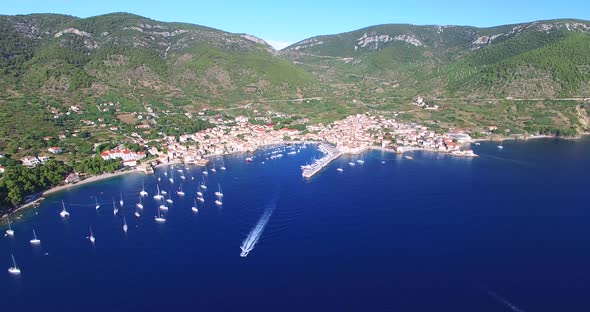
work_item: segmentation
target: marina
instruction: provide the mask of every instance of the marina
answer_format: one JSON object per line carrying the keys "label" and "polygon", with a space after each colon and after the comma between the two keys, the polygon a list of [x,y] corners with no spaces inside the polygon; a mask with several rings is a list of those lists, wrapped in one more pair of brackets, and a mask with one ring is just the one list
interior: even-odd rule
{"label": "marina", "polygon": [[314,161],[308,165],[301,166],[302,172],[302,176],[305,178],[310,178],[319,172],[333,161],[343,154],[339,152],[334,148],[327,144],[318,144],[318,150],[325,154],[323,157]]}

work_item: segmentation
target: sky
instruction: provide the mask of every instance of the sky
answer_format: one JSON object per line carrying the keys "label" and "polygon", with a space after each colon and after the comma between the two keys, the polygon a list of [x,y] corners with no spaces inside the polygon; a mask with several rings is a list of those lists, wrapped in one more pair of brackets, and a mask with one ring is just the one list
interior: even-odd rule
{"label": "sky", "polygon": [[28,0],[13,1],[1,0],[0,14],[59,13],[82,17],[86,17],[115,12],[127,12],[166,22],[185,22],[217,28],[225,31],[250,34],[265,40],[277,49],[313,36],[346,32],[373,25],[391,23],[408,23],[422,25],[466,25],[484,27],[546,19],[563,18],[573,18],[590,20],[590,0],[563,0],[559,1],[537,0],[494,0],[488,1],[466,0],[417,0],[354,0],[327,1],[313,0],[236,1],[222,0],[207,1],[195,0],[168,0],[164,1],[146,0]]}

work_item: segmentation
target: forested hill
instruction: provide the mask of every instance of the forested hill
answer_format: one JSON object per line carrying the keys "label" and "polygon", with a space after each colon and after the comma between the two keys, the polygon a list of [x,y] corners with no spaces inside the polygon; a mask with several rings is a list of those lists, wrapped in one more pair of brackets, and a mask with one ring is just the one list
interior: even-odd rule
{"label": "forested hill", "polygon": [[141,94],[146,98],[152,98],[170,102],[174,99],[182,99],[185,104],[195,103],[200,104],[226,100],[236,100],[264,95],[292,96],[313,85],[315,80],[311,75],[287,61],[276,56],[276,51],[263,40],[247,34],[235,34],[192,24],[159,22],[139,16],[125,13],[114,13],[83,19],[64,15],[42,14],[11,16],[0,16],[0,85],[10,94],[30,93],[61,96],[71,96],[75,94],[102,96],[109,94]]}
{"label": "forested hill", "polygon": [[578,20],[551,20],[484,28],[461,26],[421,26],[402,24],[379,25],[334,35],[313,37],[294,44],[282,50],[281,54],[336,85],[343,82],[361,85],[357,81],[377,87],[383,92],[406,93],[428,93],[432,95],[486,97],[552,98],[590,95],[590,22]]}

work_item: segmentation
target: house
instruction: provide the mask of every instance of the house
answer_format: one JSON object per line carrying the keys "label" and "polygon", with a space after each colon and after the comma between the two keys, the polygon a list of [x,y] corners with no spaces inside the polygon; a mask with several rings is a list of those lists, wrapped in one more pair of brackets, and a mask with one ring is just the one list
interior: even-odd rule
{"label": "house", "polygon": [[48,151],[53,154],[57,154],[62,152],[62,149],[59,147],[52,147],[48,148]]}
{"label": "house", "polygon": [[106,160],[111,159],[116,159],[120,158],[124,161],[131,160],[137,160],[142,159],[146,157],[146,155],[144,151],[136,152],[134,152],[128,149],[113,149],[109,151],[105,151],[101,153],[101,157]]}
{"label": "house", "polygon": [[137,166],[137,160],[130,159],[128,160],[124,160],[122,164],[123,164],[124,167],[133,167]]}
{"label": "house", "polygon": [[0,166],[0,173],[4,173],[5,171],[5,167],[4,166]]}
{"label": "house", "polygon": [[33,156],[26,156],[20,159],[24,166],[30,167],[33,167],[41,163],[37,157]]}
{"label": "house", "polygon": [[80,181],[79,174],[75,172],[71,172],[65,179],[65,183],[67,184],[72,183],[76,183]]}

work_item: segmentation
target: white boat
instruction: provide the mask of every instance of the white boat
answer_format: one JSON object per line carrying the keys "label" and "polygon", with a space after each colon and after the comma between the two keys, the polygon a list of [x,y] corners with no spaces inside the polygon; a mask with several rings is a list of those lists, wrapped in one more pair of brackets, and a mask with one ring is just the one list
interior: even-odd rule
{"label": "white boat", "polygon": [[157,178],[159,183],[161,181],[161,177],[160,176]]}
{"label": "white boat", "polygon": [[167,191],[163,190],[161,192],[162,195],[166,195],[167,193]]}
{"label": "white boat", "polygon": [[191,209],[192,209],[193,212],[197,213],[198,211],[197,202],[196,204],[196,199],[194,199],[194,204]]}
{"label": "white boat", "polygon": [[148,193],[145,191],[144,182],[142,178],[142,191],[140,191],[140,195],[143,197],[148,196]]}
{"label": "white boat", "polygon": [[173,202],[173,201],[170,195],[168,195],[168,199],[167,197],[166,201],[168,204],[172,204]]}
{"label": "white boat", "polygon": [[136,210],[137,211],[133,214],[138,218],[141,216],[139,211],[137,208]]}
{"label": "white boat", "polygon": [[197,188],[196,195],[199,197],[203,197],[203,193],[198,189]]}
{"label": "white boat", "polygon": [[88,238],[90,241],[90,242],[94,244],[95,242],[95,238],[93,234],[93,232],[91,226],[90,227],[90,236],[89,234]]}
{"label": "white boat", "polygon": [[183,180],[184,180],[187,178],[183,175],[182,175],[179,177]]}
{"label": "white boat", "polygon": [[116,206],[115,201],[113,196],[113,215],[114,213],[115,217],[118,212],[118,208]]}
{"label": "white boat", "polygon": [[478,146],[482,144],[480,142],[476,142],[475,141],[474,145]]}
{"label": "white boat", "polygon": [[223,205],[221,198],[215,200],[215,204],[219,206]]}
{"label": "white boat", "polygon": [[362,159],[358,159],[355,161],[359,164],[364,164],[364,159],[360,158]]}
{"label": "white boat", "polygon": [[67,217],[68,215],[69,217],[69,212],[66,210],[65,205],[62,199],[62,211],[60,212],[60,216],[63,218]]}
{"label": "white boat", "polygon": [[503,149],[503,147],[502,143],[496,147],[500,148],[498,149]]}
{"label": "white boat", "polygon": [[336,169],[338,172],[343,172],[343,168],[340,167]]}
{"label": "white boat", "polygon": [[209,170],[214,173],[216,172],[216,168],[214,167]]}
{"label": "white boat", "polygon": [[163,223],[167,220],[165,218],[161,216],[160,210],[158,208],[158,215],[154,217],[154,220],[159,223]]}
{"label": "white boat", "polygon": [[168,174],[166,170],[164,173],[165,176],[168,176]]}
{"label": "white boat", "polygon": [[220,184],[218,184],[218,191],[217,191],[213,194],[219,198],[222,198],[223,196],[223,194]]}
{"label": "white boat", "polygon": [[95,208],[97,211],[100,207],[100,204],[98,202],[97,197],[95,197],[95,201],[96,203]]}
{"label": "white boat", "polygon": [[183,196],[185,195],[185,193],[182,189],[182,184],[180,184],[179,189],[176,193],[178,194],[176,195]]}
{"label": "white boat", "polygon": [[352,162],[347,163],[351,166],[355,166],[355,164],[356,163]]}
{"label": "white boat", "polygon": [[173,172],[172,170],[170,173],[170,175],[169,180],[172,185],[174,183]]}
{"label": "white boat", "polygon": [[223,161],[220,167],[220,170],[225,171],[226,169],[226,168],[224,164],[224,163]]}
{"label": "white boat", "polygon": [[140,194],[139,199],[139,200],[137,204],[136,205],[137,208],[141,209],[145,208],[144,207],[142,203],[142,199]]}
{"label": "white boat", "polygon": [[191,176],[191,180],[194,180],[194,176]]}
{"label": "white boat", "polygon": [[9,267],[8,271],[10,274],[19,275],[21,272],[17,265],[15,261],[14,255],[11,255],[12,259],[13,265],[12,267]]}
{"label": "white boat", "polygon": [[162,204],[162,205],[159,206],[159,209],[164,210],[168,210],[168,207],[167,206]]}
{"label": "white boat", "polygon": [[160,193],[159,185],[157,185],[157,191],[156,195],[153,196],[153,198],[157,200],[161,200],[163,197]]}
{"label": "white boat", "polygon": [[207,188],[206,183],[205,185],[205,180],[203,177],[203,180],[201,184],[200,183],[200,187],[202,190],[206,190]]}
{"label": "white boat", "polygon": [[37,238],[35,230],[33,229],[34,238],[30,240],[30,243],[33,245],[38,245],[42,242]]}
{"label": "white boat", "polygon": [[124,203],[122,195],[122,193],[120,193],[120,199],[119,203],[122,208],[124,204]]}
{"label": "white boat", "polygon": [[11,227],[11,223],[9,219],[7,220],[8,228],[6,231],[6,235],[9,236],[14,236],[14,231]]}
{"label": "white boat", "polygon": [[202,203],[204,203],[204,198],[202,197],[197,197],[197,200]]}
{"label": "white boat", "polygon": [[208,175],[208,171],[203,171],[203,175]]}
{"label": "white boat", "polygon": [[122,218],[124,218],[123,231],[126,233],[128,230],[128,225],[127,225],[125,216]]}
{"label": "white boat", "polygon": [[176,170],[180,173],[183,173],[183,170],[182,169],[178,169]]}

